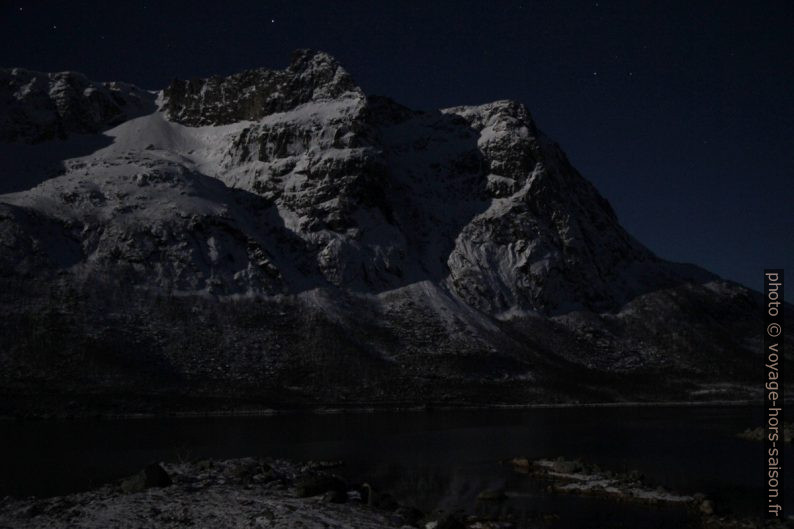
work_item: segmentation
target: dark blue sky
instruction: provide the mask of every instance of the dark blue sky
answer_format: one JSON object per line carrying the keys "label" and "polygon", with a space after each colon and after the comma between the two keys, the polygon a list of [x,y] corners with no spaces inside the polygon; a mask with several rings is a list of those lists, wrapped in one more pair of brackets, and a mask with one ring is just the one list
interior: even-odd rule
{"label": "dark blue sky", "polygon": [[[760,290],[763,267],[791,267],[794,226],[794,1],[673,1],[407,2],[367,2],[231,1],[217,3],[122,1],[7,2],[0,2],[0,65],[45,70],[78,70],[97,80],[125,80],[151,89],[164,87],[172,77],[186,78],[230,73],[250,67],[285,67],[292,49],[305,47],[325,50],[336,56],[367,93],[387,95],[409,106],[426,109],[509,98],[526,103],[541,128],[561,144],[575,165],[611,201],[625,227],[661,257],[692,262]],[[789,300],[793,291],[794,276],[787,287]]]}

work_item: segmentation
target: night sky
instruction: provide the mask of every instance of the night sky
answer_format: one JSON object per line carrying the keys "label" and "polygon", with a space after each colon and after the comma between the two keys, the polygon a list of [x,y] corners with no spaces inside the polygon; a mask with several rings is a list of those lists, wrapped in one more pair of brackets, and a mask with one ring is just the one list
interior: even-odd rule
{"label": "night sky", "polygon": [[[430,109],[510,98],[527,104],[542,129],[561,144],[577,168],[612,202],[625,228],[663,258],[696,263],[724,276],[761,290],[763,267],[792,267],[794,220],[794,1],[683,1],[399,2],[226,1],[201,6],[201,2],[74,2],[0,2],[0,7],[0,65],[48,71],[78,70],[95,80],[123,80],[151,89],[163,88],[173,77],[187,78],[230,73],[253,67],[284,68],[294,48],[316,48],[334,54],[367,93],[387,95],[413,108]],[[792,300],[794,279],[788,280],[787,297]]]}

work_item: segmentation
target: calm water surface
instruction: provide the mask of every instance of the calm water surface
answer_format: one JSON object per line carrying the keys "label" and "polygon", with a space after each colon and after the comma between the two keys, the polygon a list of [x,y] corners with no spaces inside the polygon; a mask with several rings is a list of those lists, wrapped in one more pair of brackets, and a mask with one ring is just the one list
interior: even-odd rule
{"label": "calm water surface", "polygon": [[[266,456],[300,459],[344,459],[346,476],[353,480],[365,480],[422,509],[475,510],[477,494],[485,489],[504,488],[511,499],[499,508],[513,512],[516,517],[558,512],[562,518],[552,527],[681,527],[686,515],[679,509],[617,505],[604,499],[548,495],[542,485],[498,462],[515,456],[580,458],[616,470],[640,470],[651,482],[685,493],[702,492],[739,515],[761,515],[765,499],[762,444],[736,438],[735,433],[762,424],[762,409],[743,407],[637,407],[633,408],[561,408],[553,409],[359,413],[331,415],[301,414],[267,417],[246,417],[0,422],[0,495],[54,495],[80,490],[133,473],[149,462],[164,460]],[[789,446],[786,466],[794,465]],[[789,499],[788,512],[794,507]]]}

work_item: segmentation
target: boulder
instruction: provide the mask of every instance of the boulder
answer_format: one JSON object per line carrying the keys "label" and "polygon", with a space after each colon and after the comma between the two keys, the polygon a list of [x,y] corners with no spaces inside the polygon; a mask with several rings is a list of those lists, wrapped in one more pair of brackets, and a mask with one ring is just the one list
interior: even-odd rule
{"label": "boulder", "polygon": [[122,490],[127,493],[131,493],[140,492],[149,488],[158,487],[166,487],[172,485],[172,480],[166,471],[158,463],[153,463],[148,465],[138,473],[122,481],[121,486]]}
{"label": "boulder", "polygon": [[346,492],[339,490],[328,490],[323,496],[323,501],[330,503],[346,503],[348,499],[348,496]]}
{"label": "boulder", "polygon": [[307,474],[299,477],[295,483],[297,497],[304,497],[317,496],[331,491],[336,492],[346,493],[348,488],[347,484],[344,480],[337,476],[329,474]]}
{"label": "boulder", "polygon": [[484,490],[477,495],[477,501],[503,501],[507,499],[507,497],[504,491],[500,489],[494,490]]}

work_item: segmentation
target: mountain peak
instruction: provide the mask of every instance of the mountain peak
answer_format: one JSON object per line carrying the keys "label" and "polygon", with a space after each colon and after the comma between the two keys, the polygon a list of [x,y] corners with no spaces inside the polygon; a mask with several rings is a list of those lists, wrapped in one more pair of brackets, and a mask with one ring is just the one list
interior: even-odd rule
{"label": "mountain peak", "polygon": [[331,55],[322,51],[311,49],[297,49],[291,53],[291,61],[288,69],[292,71],[316,71],[320,70],[325,71],[334,72],[338,69],[342,68],[339,62]]}
{"label": "mountain peak", "polygon": [[171,120],[191,126],[227,124],[247,120],[258,120],[273,113],[284,112],[311,101],[320,101],[351,96],[363,99],[364,94],[356,85],[351,76],[327,53],[304,49],[294,52],[289,67],[284,70],[257,69],[244,71],[227,77],[216,76],[204,79],[174,80],[164,91],[164,109]]}
{"label": "mountain peak", "polygon": [[[53,381],[53,394],[78,395],[224,395],[257,399],[268,405],[288,387],[283,403],[330,402],[476,402],[486,390],[491,403],[568,399],[653,399],[667,392],[678,400],[713,392],[713,382],[736,381],[735,373],[753,372],[747,345],[755,343],[759,309],[750,293],[704,272],[662,261],[623,230],[606,200],[571,164],[561,149],[537,128],[526,106],[511,100],[425,112],[406,108],[384,97],[367,97],[331,55],[298,49],[286,69],[253,69],[231,75],[174,81],[163,91],[160,109],[154,108],[154,94],[116,83],[94,83],[77,74],[0,70],[0,142],[9,137],[0,185],[0,205],[0,299],[0,392],[21,402],[43,390],[41,380]],[[638,380],[663,380],[658,374],[685,373],[693,382],[646,385]],[[23,145],[58,131],[81,136],[55,144]],[[632,373],[631,382],[616,389],[617,373]],[[572,373],[588,382],[580,388],[567,382]]]}

